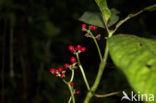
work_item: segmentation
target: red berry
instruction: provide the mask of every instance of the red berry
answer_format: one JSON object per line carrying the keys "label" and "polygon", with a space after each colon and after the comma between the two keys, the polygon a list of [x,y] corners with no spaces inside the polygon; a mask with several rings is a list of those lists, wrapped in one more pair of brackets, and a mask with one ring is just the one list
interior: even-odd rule
{"label": "red berry", "polygon": [[81,49],[81,52],[85,52],[86,50],[85,46],[84,48],[83,46]]}
{"label": "red berry", "polygon": [[69,64],[65,64],[64,67],[64,68],[68,69],[69,68]]}
{"label": "red berry", "polygon": [[78,50],[80,50],[82,48],[81,45],[77,45],[76,48]]}
{"label": "red berry", "polygon": [[50,71],[52,74],[56,74],[56,69],[55,68],[51,68]]}
{"label": "red berry", "polygon": [[82,28],[86,28],[88,26],[86,24],[82,24]]}
{"label": "red berry", "polygon": [[72,82],[70,83],[71,87],[74,87],[74,82]]}
{"label": "red berry", "polygon": [[96,30],[96,26],[93,25],[91,28],[94,32]]}
{"label": "red berry", "polygon": [[66,76],[63,74],[61,74],[60,77],[63,78]]}
{"label": "red berry", "polygon": [[79,94],[80,92],[81,91],[77,90],[76,89],[75,94]]}
{"label": "red berry", "polygon": [[58,68],[58,72],[62,73],[63,69],[64,68],[60,67]]}
{"label": "red berry", "polygon": [[76,58],[75,57],[71,57],[71,63],[75,63],[76,62]]}
{"label": "red berry", "polygon": [[68,50],[69,48],[69,52],[70,50],[73,54],[74,50],[74,46],[70,45],[69,44]]}

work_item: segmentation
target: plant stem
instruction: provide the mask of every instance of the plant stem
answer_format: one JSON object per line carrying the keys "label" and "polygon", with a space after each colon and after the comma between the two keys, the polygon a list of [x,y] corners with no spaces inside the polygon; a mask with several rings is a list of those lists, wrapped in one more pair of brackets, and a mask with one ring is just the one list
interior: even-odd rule
{"label": "plant stem", "polygon": [[71,95],[68,101],[68,103],[71,103],[72,98]]}
{"label": "plant stem", "polygon": [[67,81],[63,79],[63,81],[67,86],[69,82],[67,82]]}
{"label": "plant stem", "polygon": [[103,22],[107,32],[107,38],[109,35],[109,28],[107,23],[103,15],[102,16]]}
{"label": "plant stem", "polygon": [[[94,93],[96,90],[101,80],[107,61],[108,55],[108,39],[106,39],[106,44],[105,49],[104,56],[99,66],[98,72],[96,78],[96,79],[93,84],[90,91],[88,91],[87,95],[84,101],[84,103],[89,103],[90,100],[94,94]],[[107,35],[108,38],[111,37],[111,34],[109,30],[108,25],[104,17],[105,16],[102,16],[105,27],[106,27]]]}
{"label": "plant stem", "polygon": [[72,72],[71,77],[69,82],[67,82],[64,78],[63,81],[67,86],[68,84],[68,87],[70,91],[71,95],[68,102],[69,103],[70,103],[72,98],[73,102],[74,103],[75,103],[75,99],[73,91],[73,89],[70,84],[73,80],[74,78],[74,69],[71,69]]}
{"label": "plant stem", "polygon": [[96,90],[99,84],[104,70],[107,62],[108,54],[108,40],[106,40],[106,45],[105,50],[104,57],[101,62],[99,66],[98,75],[97,73],[96,79],[93,84],[93,86],[92,86],[90,91],[88,91],[86,98],[85,97],[84,103],[89,103],[90,100],[94,94],[93,94]]}
{"label": "plant stem", "polygon": [[75,103],[75,99],[72,87],[71,86],[69,82],[68,85],[71,95],[73,103]]}
{"label": "plant stem", "polygon": [[79,65],[79,67],[83,76],[83,78],[87,87],[88,91],[90,91],[90,87],[86,77],[85,74],[84,69],[83,71],[82,65]]}
{"label": "plant stem", "polygon": [[74,70],[72,70],[72,74],[71,77],[70,82],[72,82],[74,77]]}
{"label": "plant stem", "polygon": [[118,28],[124,23],[130,19],[142,13],[143,11],[144,10],[140,10],[140,11],[134,14],[130,14],[124,19],[119,21],[116,26],[113,32],[114,34]]}
{"label": "plant stem", "polygon": [[88,91],[90,91],[90,87],[87,79],[85,73],[81,64],[80,61],[78,53],[76,53],[76,56],[78,61],[78,65],[82,74],[84,81],[87,87]]}
{"label": "plant stem", "polygon": [[112,96],[120,93],[119,90],[118,92],[114,92],[106,94],[93,94],[97,97],[100,98]]}
{"label": "plant stem", "polygon": [[86,31],[91,35],[91,37],[93,40],[97,48],[99,54],[100,60],[101,62],[102,60],[102,56],[101,51],[96,39],[90,30]]}
{"label": "plant stem", "polygon": [[75,103],[75,99],[74,95],[73,90],[70,84],[73,80],[74,76],[74,70],[72,70],[72,75],[70,81],[68,83],[64,78],[63,81],[67,86],[68,84],[68,87],[70,91],[71,95],[69,100],[68,103],[70,103],[72,98],[73,102],[74,103]]}

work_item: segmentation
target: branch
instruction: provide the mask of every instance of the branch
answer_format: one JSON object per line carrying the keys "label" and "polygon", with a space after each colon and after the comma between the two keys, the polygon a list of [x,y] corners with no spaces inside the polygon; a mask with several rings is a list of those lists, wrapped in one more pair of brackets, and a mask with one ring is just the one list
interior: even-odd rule
{"label": "branch", "polygon": [[73,103],[75,103],[75,99],[72,87],[71,87],[70,83],[68,83],[68,87],[70,91],[71,95],[71,96]]}
{"label": "branch", "polygon": [[114,92],[106,94],[94,94],[94,96],[100,98],[112,96],[120,93],[120,91],[116,92]]}
{"label": "branch", "polygon": [[101,62],[102,60],[102,54],[99,46],[96,39],[93,34],[89,29],[87,32],[88,33],[89,33],[95,44],[97,48],[100,59]]}
{"label": "branch", "polygon": [[72,97],[70,97],[68,101],[68,103],[71,103]]}
{"label": "branch", "polygon": [[108,40],[106,40],[106,44],[104,57],[101,62],[99,66],[99,69],[97,74],[96,79],[93,84],[91,88],[91,91],[88,91],[87,95],[84,101],[84,103],[89,103],[90,100],[93,96],[93,94],[96,90],[101,80],[104,70],[106,66],[108,55]]}
{"label": "branch", "polygon": [[80,62],[79,54],[77,53],[76,52],[76,57],[78,61],[78,65],[82,74],[84,81],[88,90],[89,91],[90,91],[90,87],[87,79],[84,71],[82,66]]}
{"label": "branch", "polygon": [[103,15],[102,16],[103,22],[107,32],[107,38],[109,35],[109,28],[107,23]]}
{"label": "branch", "polygon": [[130,19],[137,16],[143,12],[143,10],[140,11],[134,14],[130,14],[124,19],[120,21],[119,21],[114,30],[113,33],[115,33],[118,28],[124,23]]}

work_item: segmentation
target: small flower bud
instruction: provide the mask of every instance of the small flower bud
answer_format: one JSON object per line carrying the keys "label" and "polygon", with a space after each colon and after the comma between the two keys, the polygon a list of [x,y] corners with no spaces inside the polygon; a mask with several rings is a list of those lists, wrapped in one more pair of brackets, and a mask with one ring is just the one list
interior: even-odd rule
{"label": "small flower bud", "polygon": [[98,34],[96,37],[97,40],[100,40],[101,38],[101,34]]}
{"label": "small flower bud", "polygon": [[83,36],[87,37],[91,37],[89,33],[87,33]]}

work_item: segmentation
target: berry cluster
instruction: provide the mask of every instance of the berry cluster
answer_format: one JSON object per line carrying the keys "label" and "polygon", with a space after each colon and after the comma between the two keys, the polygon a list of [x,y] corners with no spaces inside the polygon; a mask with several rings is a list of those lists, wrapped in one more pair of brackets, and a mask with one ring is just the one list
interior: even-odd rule
{"label": "berry cluster", "polygon": [[[88,32],[84,35],[87,37],[91,37],[94,38],[94,37],[89,34],[91,33],[87,31],[89,30],[90,32],[90,30],[94,31],[98,28],[97,27],[93,25],[94,26],[89,26],[88,29],[86,24],[82,24],[82,31]],[[101,38],[101,34],[97,34],[95,38],[97,39],[98,40],[102,39]]]}
{"label": "berry cluster", "polygon": [[[65,76],[66,70],[65,70],[61,67],[57,68],[59,69],[51,68],[50,71],[51,73],[55,75],[56,75],[56,77],[64,78]],[[65,65],[64,63],[64,68],[67,69],[71,69],[75,67],[76,63],[76,58],[75,57],[71,57],[71,59],[70,59],[72,64],[71,65],[66,63]]]}
{"label": "berry cluster", "polygon": [[[89,91],[90,89],[88,82],[87,83],[86,78],[82,67],[79,59],[79,55],[82,51],[82,53],[86,51],[86,47],[84,47],[80,45],[77,45],[75,48],[73,45],[69,45],[69,47],[68,48],[71,53],[75,54],[75,55],[77,58],[77,60],[74,56],[70,58],[70,60],[71,64],[66,63],[64,64],[64,68],[62,67],[57,68],[59,69],[52,68],[51,67],[50,72],[57,77],[63,78],[61,79],[65,82],[64,83],[68,85],[71,92],[71,95],[74,103],[74,100],[75,102],[73,94],[79,94],[80,92],[80,91],[75,89],[74,86],[74,81],[73,83],[74,76],[74,72],[75,68],[77,68],[76,64],[77,65],[79,66],[81,71],[83,75],[83,77],[85,81],[86,85]],[[93,25],[91,26],[87,26],[86,24],[82,24],[82,31],[86,32],[85,36],[88,37],[92,38],[96,44],[98,48],[97,41],[95,40],[100,40],[101,36],[102,35],[98,34],[95,37],[92,32],[92,31],[96,31],[97,27]],[[71,70],[71,72],[72,72],[70,81],[66,81],[65,78],[65,74],[67,70]],[[68,99],[71,100],[71,99],[72,98]]]}
{"label": "berry cluster", "polygon": [[[61,67],[57,68],[59,69],[52,68],[51,67],[50,72],[58,77],[63,78],[65,77],[65,74],[66,70],[65,70]],[[85,52],[86,51],[86,47],[82,47],[81,45],[77,45],[75,49],[74,46],[70,45],[69,44],[69,48],[68,46],[70,52],[75,53]],[[76,63],[77,62],[75,57],[71,57],[70,60],[72,64],[71,65],[66,63],[64,64],[64,68],[67,69],[71,69],[75,67]]]}
{"label": "berry cluster", "polygon": [[[72,70],[76,68],[77,62],[76,58],[75,57],[71,57],[70,60],[70,61],[72,64],[65,63],[64,66],[64,68],[60,67],[58,69],[52,68],[51,67],[50,72],[54,75],[56,75],[56,77],[59,77],[63,79],[65,78],[65,74],[67,69]],[[81,45],[78,45],[75,47],[71,45],[70,44],[68,48],[70,52],[74,54],[84,52],[86,51],[86,47],[82,47]],[[79,94],[81,92],[79,90],[75,90],[74,87],[74,82],[71,82],[70,85],[72,87],[74,95],[75,94]]]}
{"label": "berry cluster", "polygon": [[65,73],[66,71],[62,69],[64,68],[60,67],[58,69],[52,68],[50,70],[51,73],[55,75],[56,75],[56,77],[64,78],[65,77]]}
{"label": "berry cluster", "polygon": [[71,82],[70,85],[73,89],[75,94],[79,94],[81,92],[79,90],[75,90],[74,87],[74,82]]}
{"label": "berry cluster", "polygon": [[86,47],[82,47],[81,45],[77,45],[75,49],[74,46],[70,45],[69,44],[69,48],[68,48],[71,53],[81,52],[85,52],[86,51]]}
{"label": "berry cluster", "polygon": [[[90,28],[93,32],[94,31],[96,30],[96,26],[92,25],[94,26],[89,26],[89,30]],[[87,25],[86,24],[82,24],[82,30],[85,31],[86,31]]]}

